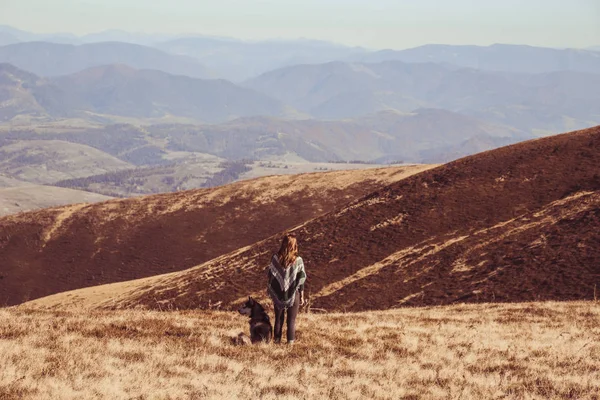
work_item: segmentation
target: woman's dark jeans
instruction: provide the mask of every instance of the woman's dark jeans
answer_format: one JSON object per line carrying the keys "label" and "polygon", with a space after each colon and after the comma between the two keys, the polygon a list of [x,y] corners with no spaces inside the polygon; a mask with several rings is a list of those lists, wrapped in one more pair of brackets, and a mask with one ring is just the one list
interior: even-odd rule
{"label": "woman's dark jeans", "polygon": [[275,311],[274,339],[276,343],[281,341],[284,318],[287,310],[287,342],[295,340],[295,327],[296,317],[298,313],[299,307],[300,297],[300,293],[296,293],[294,304],[289,308],[286,309],[284,308],[281,309],[276,306],[274,307]]}

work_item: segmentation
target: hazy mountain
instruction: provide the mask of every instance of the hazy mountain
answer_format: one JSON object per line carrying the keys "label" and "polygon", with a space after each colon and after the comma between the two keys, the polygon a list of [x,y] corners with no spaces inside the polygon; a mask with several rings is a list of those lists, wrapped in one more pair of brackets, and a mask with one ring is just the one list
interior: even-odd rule
{"label": "hazy mountain", "polygon": [[[500,74],[469,69],[459,69],[432,63],[406,63],[395,61],[388,61],[374,64],[336,62],[318,65],[301,65],[281,69],[264,74],[245,83],[249,87],[256,89],[305,111],[327,118],[356,117],[355,109],[370,111],[381,109],[395,109],[401,111],[411,111],[418,106],[448,108],[457,111],[472,105],[485,106],[496,104],[512,103],[524,95],[521,84]],[[357,98],[363,98],[363,107],[354,107]],[[390,100],[402,106],[394,107],[382,100]],[[370,100],[372,104],[366,104]]]}
{"label": "hazy mountain", "polygon": [[431,63],[403,63],[396,60],[372,64],[336,62],[318,65],[303,65],[284,68],[269,72],[246,82],[245,85],[291,105],[297,109],[318,117],[329,119],[350,118],[366,113],[389,109],[408,113],[418,107],[441,108],[530,131],[535,130],[549,132],[586,127],[600,122],[600,110],[596,106],[600,101],[600,74],[566,71],[542,74],[520,74],[484,71]]}
{"label": "hazy mountain", "polygon": [[507,124],[529,131],[545,130],[556,133],[561,127],[565,129],[577,129],[597,125],[600,121],[600,74],[596,74],[568,71],[557,72],[532,75],[509,75],[505,78],[522,86],[520,97],[514,102],[496,103],[488,109],[473,107],[469,114],[490,121]]}
{"label": "hazy mountain", "polygon": [[0,25],[0,33],[8,36],[13,38],[17,41],[16,42],[29,40],[32,36],[33,34],[24,31],[5,25]]}
{"label": "hazy mountain", "polygon": [[159,118],[171,116],[185,117],[195,121],[218,122],[243,116],[256,115],[286,116],[287,109],[279,102],[250,89],[239,87],[227,81],[221,80],[204,80],[172,75],[160,71],[138,70],[122,65],[113,65],[92,68],[75,74],[49,79],[43,79],[7,64],[0,64],[0,118],[5,121],[17,116],[30,115],[34,117],[70,117],[75,116],[105,123],[115,116],[134,118]]}
{"label": "hazy mountain", "polygon": [[252,115],[285,115],[284,106],[279,102],[250,89],[239,87],[228,81],[222,80],[204,80],[172,75],[163,72],[150,70],[136,70],[121,64],[89,69],[76,74],[53,79],[56,84],[80,98],[96,112],[101,114],[118,115],[141,118],[160,117],[166,115],[174,115],[187,117],[208,122],[218,122],[236,117]]}
{"label": "hazy mountain", "polygon": [[406,50],[383,50],[353,58],[363,62],[378,62],[392,60],[422,63],[426,62],[445,63],[465,67],[485,70],[524,73],[540,73],[567,70],[596,73],[600,73],[600,54],[590,51],[574,49],[558,49],[537,47],[521,45],[495,44],[490,46],[456,45],[442,45],[430,44]]}
{"label": "hazy mountain", "polygon": [[79,38],[82,43],[116,42],[122,42],[135,44],[149,46],[172,39],[172,35],[155,34],[135,33],[119,30],[106,30],[104,31],[85,35]]}
{"label": "hazy mountain", "polygon": [[18,43],[19,39],[13,35],[9,33],[0,31],[0,46],[10,45],[11,44]]}
{"label": "hazy mountain", "polygon": [[28,32],[5,25],[0,25],[0,38],[6,35],[14,40],[4,44],[9,44],[21,42],[33,42],[38,41],[65,44],[71,44],[76,45],[80,44],[106,42],[122,42],[150,46],[154,44],[167,41],[175,38],[175,35],[136,33],[113,29],[103,31],[79,36],[69,33],[60,33],[44,34]]}
{"label": "hazy mountain", "polygon": [[7,121],[17,116],[25,116],[33,118],[54,116],[59,117],[66,117],[75,115],[75,110],[80,105],[77,100],[57,86],[47,80],[25,71],[19,69],[9,64],[0,64],[0,121]]}
{"label": "hazy mountain", "polygon": [[271,70],[287,66],[299,64],[312,64],[323,63],[367,53],[364,49],[339,45],[328,42],[312,40],[273,40],[252,42],[225,38],[203,37],[185,37],[172,40],[156,45],[160,49],[176,54],[186,55],[195,57],[203,64],[215,71],[218,76],[235,81],[241,81]]}
{"label": "hazy mountain", "polygon": [[7,34],[16,39],[13,43],[23,42],[42,41],[65,44],[80,44],[80,39],[76,35],[69,33],[60,33],[42,34],[29,32],[14,28],[10,26],[0,25],[0,34]]}
{"label": "hazy mountain", "polygon": [[586,49],[587,50],[592,51],[596,51],[596,52],[600,51],[600,46],[593,46]]}
{"label": "hazy mountain", "polygon": [[110,42],[79,45],[72,45],[43,42],[26,42],[0,47],[0,62],[8,63],[41,76],[57,76],[75,73],[92,67],[110,64],[126,64],[133,68],[161,70],[168,73],[199,78],[208,78],[212,76],[209,70],[196,60],[190,57],[169,54],[157,49],[128,43]]}

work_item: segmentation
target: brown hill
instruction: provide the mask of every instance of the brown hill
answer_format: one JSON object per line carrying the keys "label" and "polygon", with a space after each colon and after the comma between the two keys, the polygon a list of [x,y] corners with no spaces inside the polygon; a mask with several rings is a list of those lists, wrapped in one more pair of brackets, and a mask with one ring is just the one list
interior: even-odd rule
{"label": "brown hill", "polygon": [[0,257],[2,268],[0,272],[0,302],[10,305],[59,292],[90,286],[145,277],[188,268],[262,239],[311,219],[430,166],[408,166],[380,169],[371,169],[291,176],[275,176],[240,182],[222,187],[108,202],[90,205],[75,205],[10,216],[0,219]]}
{"label": "brown hill", "polygon": [[[301,239],[301,253],[307,266],[312,307],[334,310],[384,309],[404,305],[447,304],[457,302],[593,299],[600,280],[600,127],[527,142],[465,158],[394,183],[338,210],[308,222],[294,229]],[[89,293],[71,293],[72,303],[91,306],[118,307],[146,306],[152,308],[179,308],[219,306],[230,309],[248,294],[264,296],[264,268],[280,237],[276,236],[185,271],[114,286],[95,288],[95,299]],[[64,295],[38,303],[48,306],[61,305],[67,299]]]}

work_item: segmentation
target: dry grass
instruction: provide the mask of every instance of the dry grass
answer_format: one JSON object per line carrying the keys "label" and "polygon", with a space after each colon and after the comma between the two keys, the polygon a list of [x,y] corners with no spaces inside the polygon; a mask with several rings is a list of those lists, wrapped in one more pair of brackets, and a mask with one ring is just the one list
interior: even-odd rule
{"label": "dry grass", "polygon": [[594,302],[466,305],[410,309],[352,314],[302,314],[299,318],[298,342],[294,347],[270,345],[235,347],[229,339],[248,328],[245,319],[235,313],[194,311],[182,312],[111,311],[93,313],[37,311],[19,308],[1,309],[0,315],[0,399],[24,398],[61,399],[99,398],[122,399],[237,398],[325,398],[488,399],[492,398],[529,399],[569,398],[600,399],[600,305]]}

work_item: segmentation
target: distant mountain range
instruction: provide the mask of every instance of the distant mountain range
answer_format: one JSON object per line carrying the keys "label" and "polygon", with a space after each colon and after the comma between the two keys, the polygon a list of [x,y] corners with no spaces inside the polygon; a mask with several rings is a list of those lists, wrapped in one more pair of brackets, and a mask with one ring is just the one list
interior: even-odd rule
{"label": "distant mountain range", "polygon": [[383,50],[356,56],[353,60],[363,62],[379,62],[393,60],[414,63],[424,63],[428,62],[449,64],[457,66],[490,71],[497,71],[519,73],[540,73],[560,71],[575,71],[595,73],[600,73],[600,54],[591,51],[576,49],[558,49],[537,47],[521,45],[497,44],[489,46],[457,45],[444,45],[431,44],[405,50]]}
{"label": "distant mountain range", "polygon": [[180,54],[194,57],[222,77],[235,81],[242,81],[274,69],[299,64],[319,64],[358,56],[368,53],[365,49],[354,47],[349,47],[322,41],[306,40],[273,40],[256,42],[227,39],[200,37],[175,39],[155,45],[160,49],[173,54]]}
{"label": "distant mountain range", "polygon": [[571,71],[536,74],[522,74],[484,71],[433,63],[403,63],[396,60],[372,64],[336,62],[312,65],[301,65],[279,69],[245,82],[243,88],[224,80],[204,80],[152,70],[138,70],[125,65],[104,65],[61,77],[42,78],[7,64],[0,65],[0,120],[7,121],[29,115],[35,118],[80,118],[97,123],[127,122],[123,118],[170,122],[217,123],[248,116],[309,117],[331,120],[347,119],[389,110],[405,113],[424,108],[444,109],[496,124],[512,127],[517,130],[541,135],[569,129],[583,128],[600,122],[600,74]]}
{"label": "distant mountain range", "polygon": [[278,101],[247,88],[243,88],[223,80],[203,80],[151,70],[137,70],[124,65],[112,65],[92,68],[75,74],[54,78],[42,78],[19,69],[9,64],[0,64],[0,120],[6,121],[29,114],[35,118],[82,118],[96,122],[108,122],[116,116],[135,118],[160,118],[172,116],[184,117],[197,122],[219,122],[243,116],[258,115],[284,116],[287,108]]}
{"label": "distant mountain range", "polygon": [[[365,162],[440,162],[522,140],[600,124],[600,52],[588,50],[554,49],[512,45],[472,46],[427,45],[412,49],[373,51],[311,40],[273,40],[252,42],[216,37],[135,34],[121,31],[108,31],[80,37],[69,34],[35,34],[0,26],[0,127],[9,134],[0,133],[0,149],[23,146],[22,157],[39,151],[17,141],[44,139],[88,145],[127,164],[127,171],[138,168],[134,173],[121,174],[122,169],[107,168],[104,175],[151,176],[166,182],[164,187],[198,187],[215,171],[227,170],[225,163],[242,159],[315,162],[359,160]],[[14,179],[24,165],[10,161],[4,171]],[[187,174],[178,169],[174,175],[170,173],[172,163],[185,164],[194,171]],[[131,187],[143,194],[146,185],[131,177]],[[54,182],[58,178],[50,173],[35,182]],[[63,180],[87,178],[87,176],[65,176]],[[31,168],[41,172],[42,160]],[[212,157],[211,166],[201,166],[208,158]],[[244,80],[236,83],[214,77]],[[72,127],[81,128],[78,134],[73,133]],[[181,181],[171,184],[175,175]],[[238,172],[246,167],[234,166]]]}
{"label": "distant mountain range", "polygon": [[[297,40],[281,40],[245,41],[229,38],[194,35],[188,36],[131,33],[119,30],[110,30],[79,37],[71,34],[35,34],[0,25],[0,46],[11,45],[15,46],[0,52],[0,62],[7,62],[42,76],[53,76],[74,73],[86,68],[107,64],[120,63],[143,69],[157,69],[165,72],[203,78],[208,77],[222,78],[234,81],[242,81],[274,69],[295,64],[328,62],[366,53],[366,49],[345,46],[323,41],[301,39]],[[34,45],[29,42],[41,42]]]}
{"label": "distant mountain range", "polygon": [[118,30],[107,30],[100,32],[79,36],[69,33],[62,33],[44,34],[28,32],[5,25],[0,25],[0,37],[7,35],[12,39],[8,44],[23,42],[31,42],[40,41],[65,44],[71,44],[76,45],[80,44],[116,41],[144,45],[151,45],[154,43],[162,42],[174,38],[174,35],[134,33]]}
{"label": "distant mountain range", "polygon": [[[104,64],[121,63],[142,69],[158,69],[170,73],[201,77],[213,76],[238,82],[252,78],[269,71],[293,65],[325,63],[335,61],[367,63],[378,63],[384,61],[400,61],[412,63],[423,63],[430,62],[491,71],[523,73],[543,73],[569,70],[583,72],[600,73],[600,47],[592,47],[585,49],[560,49],[508,44],[496,44],[488,46],[431,44],[403,50],[381,50],[375,51],[323,41],[305,39],[248,41],[230,38],[196,35],[176,35],[133,33],[120,30],[111,30],[80,36],[67,33],[47,34],[36,34],[0,25],[0,46],[29,42],[49,42],[54,44],[79,45],[74,48],[46,47],[40,45],[18,49],[21,60],[0,58],[0,62],[9,62],[42,76],[73,73],[85,68]],[[101,47],[91,48],[99,54],[98,59],[88,60],[86,53],[90,48],[86,45],[102,43]],[[147,46],[144,50],[139,48],[110,48],[116,42]],[[166,61],[159,61],[166,56],[156,53],[157,48],[171,55],[190,56],[182,59],[170,58]],[[82,60],[88,62],[81,67]],[[190,64],[194,60],[199,66]],[[44,52],[51,53],[43,56]]]}
{"label": "distant mountain range", "polygon": [[536,74],[520,74],[484,71],[434,63],[403,63],[396,60],[370,64],[336,62],[317,65],[302,65],[284,68],[267,73],[246,82],[246,86],[259,91],[318,118],[333,119],[347,118],[388,109],[409,112],[417,108],[441,108],[531,132],[556,132],[569,129],[581,128],[600,123],[600,74],[570,71]]}
{"label": "distant mountain range", "polygon": [[158,70],[176,75],[183,75],[198,78],[210,78],[214,76],[208,69],[195,59],[190,57],[170,54],[154,48],[127,43],[117,42],[110,42],[76,45],[41,42],[26,42],[0,47],[0,62],[9,63],[17,67],[44,77],[58,76],[76,73],[89,68],[111,64],[124,64],[133,68]]}

